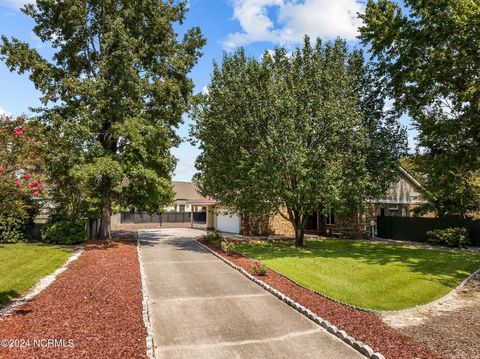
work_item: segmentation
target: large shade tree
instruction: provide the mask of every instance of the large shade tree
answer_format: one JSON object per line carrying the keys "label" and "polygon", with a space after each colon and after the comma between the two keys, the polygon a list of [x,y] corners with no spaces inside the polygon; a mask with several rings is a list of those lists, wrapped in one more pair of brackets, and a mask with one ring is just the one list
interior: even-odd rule
{"label": "large shade tree", "polygon": [[221,66],[215,64],[207,95],[201,95],[193,112],[195,122],[192,132],[201,150],[195,166],[199,170],[195,178],[204,194],[214,197],[231,210],[248,215],[271,215],[277,212],[292,224],[295,230],[297,246],[304,246],[304,230],[308,216],[319,210],[333,210],[358,213],[363,207],[365,199],[383,195],[395,176],[396,159],[403,151],[405,143],[404,131],[399,127],[394,115],[385,113],[383,90],[365,64],[361,52],[350,52],[342,40],[324,44],[318,39],[313,46],[307,36],[303,46],[290,53],[281,47],[272,54],[266,53],[261,61],[247,57],[242,48],[231,55],[225,54]]}
{"label": "large shade tree", "polygon": [[423,183],[427,191],[426,195],[430,201],[430,208],[440,215],[463,215],[469,212],[480,211],[480,188],[478,184],[480,173],[480,38],[480,2],[473,0],[404,1],[405,12],[396,2],[389,0],[369,0],[362,18],[364,23],[360,30],[362,42],[370,47],[377,64],[376,70],[388,79],[389,95],[396,100],[395,105],[399,111],[406,112],[412,117],[418,130],[419,155],[415,157],[416,169],[425,179]]}
{"label": "large shade tree", "polygon": [[101,217],[99,238],[110,238],[110,211],[114,204],[126,205],[153,212],[170,202],[173,196],[170,180],[175,163],[169,149],[180,142],[174,129],[181,122],[182,114],[187,108],[193,85],[187,75],[200,55],[199,50],[205,42],[198,28],[187,30],[180,41],[173,25],[183,23],[187,8],[187,1],[133,0],[67,0],[63,1],[39,0],[33,5],[26,5],[22,10],[36,22],[33,31],[41,41],[50,43],[54,51],[51,61],[43,57],[26,43],[19,40],[2,37],[1,57],[12,71],[29,74],[29,78],[43,95],[41,99],[43,107],[37,109],[38,117],[51,131],[51,154],[47,160],[52,180],[53,192],[61,204],[76,205],[68,199],[80,194],[91,205],[95,205]]}

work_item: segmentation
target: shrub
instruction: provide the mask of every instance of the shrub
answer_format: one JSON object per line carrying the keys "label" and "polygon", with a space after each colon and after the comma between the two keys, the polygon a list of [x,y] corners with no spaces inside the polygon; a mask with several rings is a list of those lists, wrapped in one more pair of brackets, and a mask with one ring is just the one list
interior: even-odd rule
{"label": "shrub", "polygon": [[451,247],[463,247],[469,243],[467,236],[467,230],[462,227],[452,227],[445,229],[440,229],[429,231],[427,233],[427,242],[438,245],[445,245]]}
{"label": "shrub", "polygon": [[220,238],[220,232],[216,230],[214,231],[209,233],[203,236],[203,239],[206,243],[218,241]]}
{"label": "shrub", "polygon": [[48,223],[46,227],[42,232],[42,238],[44,242],[54,244],[78,244],[84,242],[86,236],[85,223],[81,221],[60,220],[54,222]]}
{"label": "shrub", "polygon": [[235,251],[235,245],[233,242],[225,241],[227,240],[220,242],[221,247],[226,253],[231,254]]}
{"label": "shrub", "polygon": [[14,215],[8,213],[4,213],[0,215],[0,243],[16,243],[20,241],[24,241],[26,239],[25,232],[25,223],[24,219]]}
{"label": "shrub", "polygon": [[250,272],[255,275],[261,276],[265,276],[267,273],[267,268],[264,264],[259,262],[260,261],[255,261],[253,265],[250,268]]}

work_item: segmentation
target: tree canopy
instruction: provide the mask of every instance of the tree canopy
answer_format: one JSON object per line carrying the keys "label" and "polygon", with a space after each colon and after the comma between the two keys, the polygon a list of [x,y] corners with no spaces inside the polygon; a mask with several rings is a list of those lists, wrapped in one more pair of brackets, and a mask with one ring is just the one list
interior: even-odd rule
{"label": "tree canopy", "polygon": [[480,210],[480,191],[478,185],[478,178],[480,174],[480,59],[479,52],[480,4],[473,0],[404,1],[406,12],[395,2],[388,0],[369,0],[362,18],[365,24],[360,29],[362,43],[369,45],[377,63],[376,71],[385,76],[388,81],[390,96],[395,99],[395,106],[400,111],[407,112],[413,119],[419,134],[418,138],[419,154],[416,158],[417,170],[424,174],[426,194],[438,215],[452,214],[459,215]]}
{"label": "tree canopy", "polygon": [[63,1],[38,0],[35,5],[26,5],[22,11],[36,21],[33,31],[42,41],[50,44],[55,52],[51,61],[43,57],[26,43],[19,40],[2,37],[1,56],[11,70],[22,74],[27,72],[31,81],[42,94],[41,101],[44,106],[37,109],[38,119],[46,125],[51,139],[47,161],[54,194],[59,204],[63,204],[70,213],[77,212],[74,208],[96,208],[93,215],[101,214],[102,222],[99,237],[104,238],[110,237],[110,213],[113,205],[129,206],[155,213],[172,200],[171,176],[176,162],[170,153],[170,148],[180,143],[175,131],[187,107],[194,83],[187,76],[200,55],[199,49],[206,43],[198,28],[188,29],[180,40],[174,28],[174,24],[182,24],[187,10],[187,1],[172,2],[155,0],[137,1],[90,0],[86,1],[69,0]]}
{"label": "tree canopy", "polygon": [[296,246],[302,246],[304,229],[308,216],[318,210],[357,211],[362,210],[365,199],[382,196],[396,175],[396,161],[405,148],[405,131],[399,127],[395,114],[384,111],[384,100],[382,83],[364,62],[362,52],[348,50],[344,41],[323,44],[319,38],[313,46],[307,36],[303,46],[289,53],[283,48],[276,49],[273,54],[266,52],[261,61],[247,57],[242,48],[231,55],[225,54],[221,66],[215,63],[208,94],[200,96],[192,114],[195,121],[192,132],[202,150],[195,165],[199,171],[195,178],[204,194],[215,198],[228,208],[243,214],[273,214],[279,211],[296,228]]}

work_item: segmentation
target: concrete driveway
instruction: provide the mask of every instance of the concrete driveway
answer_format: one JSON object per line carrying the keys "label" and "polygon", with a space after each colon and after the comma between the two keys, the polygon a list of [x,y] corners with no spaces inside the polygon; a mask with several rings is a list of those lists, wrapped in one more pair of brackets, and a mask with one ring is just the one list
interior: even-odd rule
{"label": "concrete driveway", "polygon": [[171,229],[150,230],[139,232],[141,243],[140,248],[150,302],[149,307],[154,335],[156,358],[192,358],[197,359],[232,358],[333,358],[364,358],[361,354],[260,287],[194,243],[194,238],[205,232],[183,228]]}

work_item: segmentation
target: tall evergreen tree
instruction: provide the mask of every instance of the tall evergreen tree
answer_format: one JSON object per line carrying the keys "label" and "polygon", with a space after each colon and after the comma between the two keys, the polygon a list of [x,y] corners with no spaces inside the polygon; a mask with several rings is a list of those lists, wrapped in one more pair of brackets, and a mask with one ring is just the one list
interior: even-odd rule
{"label": "tall evergreen tree", "polygon": [[[280,215],[292,223],[296,233],[296,246],[302,246],[307,218],[318,210],[361,211],[365,199],[383,194],[394,177],[395,163],[404,145],[403,131],[398,127],[386,125],[382,102],[376,102],[374,94],[362,89],[366,85],[374,86],[366,70],[361,53],[350,53],[342,40],[324,44],[319,39],[313,47],[306,36],[304,45],[290,54],[284,49],[277,49],[273,55],[266,53],[261,62],[245,56],[244,50],[224,56],[222,66],[215,65],[209,90],[193,113],[195,124],[192,133],[199,143],[202,152],[198,158],[196,179],[204,193],[217,199],[227,207],[243,214],[274,214],[281,208]],[[386,159],[372,166],[381,151],[387,151]]]}
{"label": "tall evergreen tree", "polygon": [[[187,107],[194,84],[187,76],[200,55],[199,50],[205,42],[198,28],[188,29],[180,42],[173,24],[182,24],[187,8],[187,1],[176,2],[155,0],[134,1],[130,0],[68,0],[62,1],[38,0],[35,5],[25,5],[23,12],[32,17],[36,24],[32,31],[44,42],[49,42],[55,51],[51,61],[41,57],[37,51],[19,40],[2,37],[1,56],[11,70],[21,74],[27,72],[35,87],[42,92],[43,107],[38,109],[39,119],[46,124],[52,133],[52,152],[48,159],[51,178],[58,186],[53,190],[62,201],[79,192],[92,204],[96,205],[101,218],[100,238],[110,238],[110,211],[115,203],[153,212],[170,202],[173,196],[170,180],[175,163],[169,149],[180,142],[174,131]],[[72,194],[64,191],[70,187],[76,189]]]}

